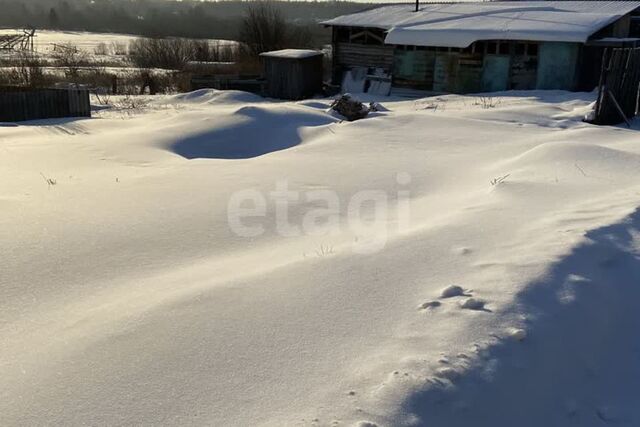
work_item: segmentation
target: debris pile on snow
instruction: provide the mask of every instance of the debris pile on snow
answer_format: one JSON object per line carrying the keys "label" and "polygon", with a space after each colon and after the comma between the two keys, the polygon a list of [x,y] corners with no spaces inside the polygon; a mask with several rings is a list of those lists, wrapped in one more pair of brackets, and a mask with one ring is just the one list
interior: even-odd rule
{"label": "debris pile on snow", "polygon": [[331,108],[349,121],[355,121],[366,117],[372,109],[348,94],[344,94],[332,103]]}

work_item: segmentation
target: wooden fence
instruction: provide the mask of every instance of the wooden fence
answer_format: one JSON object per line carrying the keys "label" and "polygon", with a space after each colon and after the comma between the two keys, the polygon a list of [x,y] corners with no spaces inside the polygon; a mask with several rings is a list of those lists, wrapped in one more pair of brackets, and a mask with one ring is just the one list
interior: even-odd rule
{"label": "wooden fence", "polygon": [[598,95],[593,123],[604,125],[610,125],[625,122],[630,126],[630,119],[639,114],[640,92],[640,48],[606,48],[603,53],[602,67],[599,85]]}
{"label": "wooden fence", "polygon": [[11,122],[52,118],[75,117],[91,117],[89,94],[88,90],[72,88],[68,89],[35,89],[20,87],[0,87],[0,121]]}

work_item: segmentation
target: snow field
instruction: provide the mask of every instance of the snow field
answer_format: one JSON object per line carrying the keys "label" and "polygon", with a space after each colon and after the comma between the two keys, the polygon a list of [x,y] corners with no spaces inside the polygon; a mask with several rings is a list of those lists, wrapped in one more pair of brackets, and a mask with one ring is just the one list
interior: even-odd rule
{"label": "snow field", "polygon": [[[0,127],[0,251],[0,425],[42,424],[317,425],[401,426],[406,425],[572,425],[637,425],[638,356],[635,278],[639,277],[638,206],[640,162],[637,129],[596,127],[580,122],[595,95],[560,92],[498,93],[496,108],[481,108],[472,97],[450,96],[411,101],[380,100],[388,110],[354,123],[343,122],[325,111],[331,101],[275,102],[236,92],[201,91],[172,97],[150,97],[136,108],[101,108],[92,120],[55,120]],[[287,220],[299,230],[316,203],[307,196],[324,189],[338,196],[337,227],[328,235],[280,232],[278,205],[269,197],[280,181],[299,197],[288,205]],[[229,199],[248,188],[265,197],[264,214],[243,220],[264,232],[247,239],[229,228]],[[348,227],[348,204],[363,189],[386,194],[384,220],[360,231]],[[410,226],[399,227],[396,212],[404,190],[409,194]],[[371,239],[385,242],[377,251],[359,253],[358,245]]]}

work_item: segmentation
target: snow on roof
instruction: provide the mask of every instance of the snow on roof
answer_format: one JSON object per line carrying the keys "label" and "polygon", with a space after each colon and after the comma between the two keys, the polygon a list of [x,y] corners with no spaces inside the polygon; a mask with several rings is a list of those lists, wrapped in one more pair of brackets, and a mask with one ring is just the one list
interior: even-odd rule
{"label": "snow on roof", "polygon": [[606,37],[605,38],[601,38],[593,41],[606,42],[639,42],[640,38],[630,37],[626,38]]}
{"label": "snow on roof", "polygon": [[280,58],[299,59],[307,58],[324,54],[320,51],[315,50],[295,49],[284,49],[282,50],[273,51],[261,53],[259,56]]}
{"label": "snow on roof", "polygon": [[338,26],[372,27],[387,30],[386,44],[455,47],[463,48],[478,40],[527,40],[577,42],[584,43],[594,33],[632,11],[640,7],[640,1],[498,1],[437,4],[423,4],[418,12],[414,12],[413,6],[408,4],[388,6],[339,17],[323,22],[327,25]]}

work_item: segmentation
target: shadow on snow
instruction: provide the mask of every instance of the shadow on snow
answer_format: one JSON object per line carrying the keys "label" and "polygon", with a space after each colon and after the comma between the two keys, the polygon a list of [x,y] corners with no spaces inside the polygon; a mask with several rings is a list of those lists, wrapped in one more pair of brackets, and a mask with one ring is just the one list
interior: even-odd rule
{"label": "shadow on snow", "polygon": [[204,158],[217,159],[244,159],[256,157],[269,153],[290,148],[296,146],[302,142],[300,129],[306,127],[315,127],[334,123],[336,119],[323,112],[302,110],[301,108],[272,110],[263,107],[253,106],[248,106],[239,109],[234,115],[235,120],[227,125],[191,135],[174,143],[169,149],[175,153],[188,159]]}
{"label": "shadow on snow", "polygon": [[431,387],[413,395],[404,403],[403,412],[419,416],[420,425],[453,426],[601,426],[610,423],[628,426],[640,425],[640,325],[640,208],[622,222],[586,233],[588,241],[575,249],[571,254],[551,268],[546,277],[528,287],[517,299],[516,310],[529,314],[527,327],[528,337],[522,342],[505,340],[487,349],[478,362],[451,387]]}

